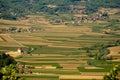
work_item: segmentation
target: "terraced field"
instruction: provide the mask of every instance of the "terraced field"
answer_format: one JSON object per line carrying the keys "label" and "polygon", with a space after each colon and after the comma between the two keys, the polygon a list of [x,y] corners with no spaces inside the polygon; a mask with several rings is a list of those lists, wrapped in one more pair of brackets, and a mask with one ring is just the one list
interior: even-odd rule
{"label": "terraced field", "polygon": [[[52,28],[48,27],[48,28],[45,29],[47,30],[37,33],[31,33],[33,34],[28,33],[24,34],[25,33],[17,34],[12,34],[11,36],[16,40],[25,45],[47,45],[48,47],[52,47],[67,48],[73,48],[88,47],[96,43],[107,43],[108,41],[112,41],[118,39],[117,37],[115,38],[114,38],[111,36],[99,33],[96,33],[96,34],[92,32],[89,32],[88,34],[88,29],[90,30],[89,28],[83,27],[85,28],[78,27],[80,28],[76,28],[72,27],[69,29],[69,27],[65,28],[67,27],[63,27],[63,29],[59,28],[54,28],[56,29]],[[82,31],[83,28],[83,32]]]}
{"label": "terraced field", "polygon": [[0,34],[0,38],[1,42],[0,40],[0,46],[13,47],[23,47],[23,45],[12,38],[7,34]]}
{"label": "terraced field", "polygon": [[[96,60],[96,56],[100,54],[100,49],[95,48],[101,45],[108,46],[108,44],[114,44],[112,43],[118,40],[119,41],[120,39],[120,35],[108,34],[92,32],[91,26],[96,25],[98,25],[98,23],[93,24],[93,23],[80,24],[83,26],[75,26],[57,25],[53,25],[46,23],[45,23],[44,27],[43,24],[38,24],[40,23],[34,24],[27,23],[30,21],[21,22],[7,21],[9,22],[4,24],[12,24],[7,26],[2,24],[1,27],[6,26],[7,28],[13,26],[18,27],[26,26],[28,27],[33,26],[45,28],[44,29],[43,31],[32,32],[30,33],[27,32],[10,34],[0,34],[0,51],[17,51],[17,48],[22,47],[24,51],[25,52],[21,55],[15,58],[18,63],[27,66],[32,66],[32,68],[24,68],[24,74],[17,74],[28,80],[91,80],[95,79],[98,80],[102,80],[104,75],[111,69],[114,64],[119,64],[120,62],[120,46],[106,47],[110,50],[110,54],[107,54],[111,56],[112,56],[113,60]],[[31,70],[32,74],[27,73]],[[92,57],[88,56],[92,54]]]}
{"label": "terraced field", "polygon": [[[86,52],[86,50],[80,48],[89,47],[90,47],[97,44],[107,44],[110,42],[120,39],[118,36],[110,35],[105,34],[97,33],[96,34],[92,32],[89,33],[86,31],[81,32],[80,30],[81,29],[84,29],[82,28],[75,28],[77,29],[79,29],[78,31],[74,31],[75,27],[74,29],[72,26],[71,29],[67,30],[64,29],[68,29],[66,27],[62,29],[60,28],[51,28],[49,27],[45,29],[47,30],[37,33],[29,33],[23,34],[25,33],[15,34],[11,34],[10,36],[24,45],[31,48],[32,48],[36,49],[34,50],[29,54],[26,54],[22,56],[22,58],[15,59],[18,61],[18,62],[27,65],[31,65],[35,68],[30,70],[34,71],[33,72],[33,74],[38,74],[39,76],[43,75],[47,75],[50,76],[50,75],[54,76],[58,76],[58,79],[61,80],[76,79],[74,80],[81,79],[88,79],[90,80],[95,79],[99,80],[103,79],[103,75],[104,75],[111,69],[109,68],[107,69],[102,66],[92,66],[88,64],[88,61],[93,60],[94,60],[94,57],[89,57]],[[94,53],[95,53],[99,51],[94,49],[90,51]],[[25,69],[25,73],[26,72],[30,69]],[[95,74],[95,73],[99,73],[100,74]],[[73,28],[73,30],[72,32],[72,28]],[[63,29],[64,31],[62,32]],[[80,67],[79,69],[77,68]],[[32,76],[31,74],[30,76]]]}

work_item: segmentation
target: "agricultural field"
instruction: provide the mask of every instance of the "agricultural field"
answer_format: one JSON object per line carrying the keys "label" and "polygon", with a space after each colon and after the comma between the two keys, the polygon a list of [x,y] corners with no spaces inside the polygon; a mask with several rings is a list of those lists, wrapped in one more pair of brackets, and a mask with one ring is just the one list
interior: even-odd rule
{"label": "agricultural field", "polygon": [[[10,46],[13,50],[15,47],[25,47],[23,45],[15,40],[8,35],[10,34],[0,34],[0,44],[1,48],[0,46],[0,51],[9,51],[8,47],[9,48]],[[5,50],[5,48],[6,48],[6,49]]]}
{"label": "agricultural field", "polygon": [[[23,48],[23,53],[17,56],[15,56],[15,59],[18,63],[27,66],[22,70],[24,70],[24,74],[17,74],[28,80],[102,80],[104,75],[108,72],[109,72],[113,65],[118,64],[120,63],[120,47],[119,40],[120,42],[119,30],[111,31],[113,33],[103,33],[102,31],[98,32],[93,31],[91,27],[94,26],[104,26],[109,25],[109,22],[99,21],[94,23],[80,23],[82,24],[78,26],[70,25],[53,25],[48,22],[48,20],[44,19],[43,16],[31,16],[29,15],[30,18],[26,20],[14,21],[4,20],[0,19],[0,28],[4,28],[17,27],[22,28],[20,27],[28,28],[32,26],[42,30],[40,30],[36,32],[17,32],[5,34],[0,34],[0,51],[2,51],[9,52],[11,56],[19,53],[16,53],[18,48]],[[115,17],[111,12],[111,19],[112,17],[116,18]],[[108,55],[102,55],[103,52]],[[32,70],[32,73],[28,72]],[[105,49],[102,50],[101,47]],[[109,54],[108,52],[107,50],[109,50]],[[119,25],[119,23],[116,24]],[[105,58],[107,57],[108,59]]]}

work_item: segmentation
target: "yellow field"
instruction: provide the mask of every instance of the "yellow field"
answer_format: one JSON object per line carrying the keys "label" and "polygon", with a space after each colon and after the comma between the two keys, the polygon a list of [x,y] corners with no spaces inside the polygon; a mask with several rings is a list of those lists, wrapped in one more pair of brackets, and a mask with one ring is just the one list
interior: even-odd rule
{"label": "yellow field", "polygon": [[5,53],[8,54],[13,57],[17,57],[21,55],[21,53],[12,51],[8,52]]}
{"label": "yellow field", "polygon": [[62,75],[58,78],[61,79],[79,79],[88,80],[86,79],[93,80],[93,79],[102,80],[103,78],[103,76],[93,76],[85,75],[87,76],[77,75]]}
{"label": "yellow field", "polygon": [[0,34],[0,36],[3,37],[1,38],[5,40],[1,42],[0,41],[0,46],[15,47],[23,47],[23,45],[9,36],[8,34]]}
{"label": "yellow field", "polygon": [[119,12],[120,9],[115,9],[107,8],[103,8],[99,11],[104,12],[108,12],[110,14],[114,14],[118,12]]}
{"label": "yellow field", "polygon": [[4,41],[0,35],[0,42],[3,42]]}
{"label": "yellow field", "polygon": [[111,56],[112,55],[120,53],[120,46],[114,46],[116,47],[111,47],[109,48],[110,52]]}
{"label": "yellow field", "polygon": [[115,62],[120,62],[120,46],[117,46],[108,48],[110,50],[110,54],[106,55],[108,56],[112,56],[114,59],[110,61]]}

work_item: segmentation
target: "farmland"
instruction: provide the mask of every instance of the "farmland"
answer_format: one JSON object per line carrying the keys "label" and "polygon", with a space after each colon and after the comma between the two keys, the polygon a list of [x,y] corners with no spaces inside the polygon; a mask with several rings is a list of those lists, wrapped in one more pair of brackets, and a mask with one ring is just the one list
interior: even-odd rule
{"label": "farmland", "polygon": [[[94,26],[104,26],[109,25],[109,22],[100,21],[92,23],[80,23],[82,24],[78,26],[70,25],[53,25],[48,22],[49,21],[42,17],[44,16],[32,16],[29,15],[30,18],[26,20],[13,21],[0,19],[0,28],[6,28],[8,29],[12,27],[23,28],[28,28],[32,26],[33,26],[40,30],[29,32],[14,32],[2,34],[0,34],[0,51],[11,52],[13,53],[11,55],[16,54],[17,48],[22,47],[24,51],[20,56],[15,57],[15,59],[18,63],[26,66],[30,66],[30,68],[24,68],[24,74],[17,74],[28,80],[94,80],[92,79],[102,80],[104,75],[114,66],[112,65],[119,64],[120,62],[120,47],[119,42],[120,38],[119,34],[119,30],[111,31],[111,33],[107,33],[107,34],[103,32],[102,31],[98,32],[93,31],[91,27]],[[41,21],[36,22],[36,17]],[[29,70],[31,70],[32,74],[29,73]],[[115,17],[112,13],[111,17]],[[119,22],[115,24],[119,25]],[[103,54],[108,54],[104,56],[103,55]]]}

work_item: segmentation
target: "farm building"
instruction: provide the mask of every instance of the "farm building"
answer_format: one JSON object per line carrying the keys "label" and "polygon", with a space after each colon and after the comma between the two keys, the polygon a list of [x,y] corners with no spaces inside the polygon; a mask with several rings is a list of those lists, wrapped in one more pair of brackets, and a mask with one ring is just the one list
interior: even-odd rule
{"label": "farm building", "polygon": [[24,52],[23,51],[23,49],[22,48],[18,48],[17,52],[18,51],[20,53]]}

